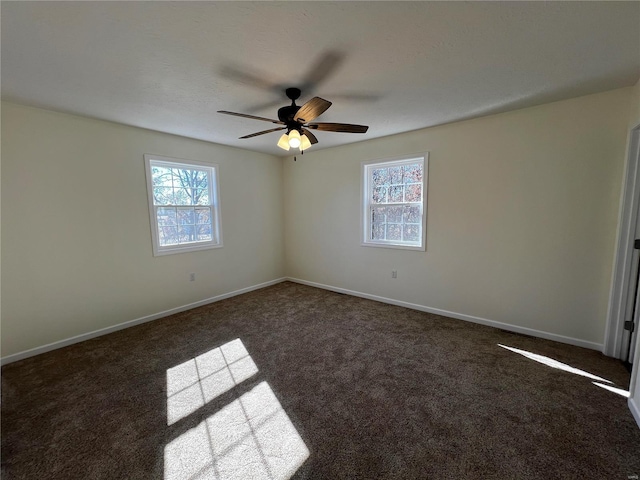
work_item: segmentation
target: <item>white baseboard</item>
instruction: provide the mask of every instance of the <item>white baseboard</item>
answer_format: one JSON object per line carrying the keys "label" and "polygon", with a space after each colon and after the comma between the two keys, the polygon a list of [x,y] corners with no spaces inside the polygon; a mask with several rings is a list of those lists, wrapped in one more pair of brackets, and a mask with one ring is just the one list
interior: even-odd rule
{"label": "white baseboard", "polygon": [[128,321],[112,326],[104,328],[38,347],[0,358],[0,365],[4,365],[53,350],[84,341],[130,327],[168,316],[225,299],[286,281],[286,278],[283,277],[216,296],[192,303]]}
{"label": "white baseboard", "polygon": [[286,281],[291,281],[297,283],[399,306],[494,327],[505,330],[601,351],[604,345],[587,341],[504,323],[483,318],[444,310],[351,290],[290,277],[284,277],[212,297],[203,300],[104,328],[3,357],[0,360],[0,365],[4,365],[43,353],[94,338],[133,326],[161,318],[238,295]]}
{"label": "white baseboard", "polygon": [[528,328],[504,323],[488,319],[444,310],[383,297],[318,283],[290,277],[287,277],[286,280],[293,282],[359,297],[430,313],[480,324],[518,333],[546,339],[600,351],[603,351],[603,344],[596,343],[574,338]]}
{"label": "white baseboard", "polygon": [[638,425],[639,428],[640,426],[640,406],[638,403],[640,399],[636,399],[630,398],[628,400],[628,405]]}

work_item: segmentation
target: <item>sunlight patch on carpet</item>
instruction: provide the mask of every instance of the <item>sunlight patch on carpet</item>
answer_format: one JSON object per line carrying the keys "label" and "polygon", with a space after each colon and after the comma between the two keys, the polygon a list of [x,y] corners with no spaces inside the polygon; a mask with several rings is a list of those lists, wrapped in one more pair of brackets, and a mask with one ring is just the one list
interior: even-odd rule
{"label": "sunlight patch on carpet", "polygon": [[602,388],[622,396],[628,398],[629,398],[630,394],[630,392],[626,390],[619,388],[614,387],[610,385],[607,385],[596,382],[591,382],[595,385]]}
{"label": "sunlight patch on carpet", "polygon": [[591,379],[609,383],[613,383],[608,380],[579,369],[572,367],[568,365],[552,359],[548,357],[511,347],[500,344],[497,344],[501,347],[524,356],[530,359],[548,366],[554,368],[578,375],[580,375]]}
{"label": "sunlight patch on carpet", "polygon": [[286,413],[268,384],[263,381],[253,388],[193,428],[187,431],[166,445],[164,453],[164,480],[201,480],[205,479],[228,480],[288,480],[309,456],[309,451]]}
{"label": "sunlight patch on carpet", "polygon": [[257,373],[258,369],[240,339],[236,339],[221,346],[167,370],[167,424],[171,425],[201,408],[206,404]]}

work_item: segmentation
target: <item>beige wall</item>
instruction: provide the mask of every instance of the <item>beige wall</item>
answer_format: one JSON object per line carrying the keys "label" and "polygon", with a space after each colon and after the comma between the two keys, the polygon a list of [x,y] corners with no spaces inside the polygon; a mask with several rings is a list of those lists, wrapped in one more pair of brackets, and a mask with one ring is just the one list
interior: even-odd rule
{"label": "beige wall", "polygon": [[[116,124],[11,104],[2,103],[2,356],[8,355],[272,280],[283,276],[282,160],[271,156]],[[151,239],[143,157],[144,152],[219,164],[224,248],[158,257],[152,257]],[[189,272],[196,272],[196,282],[189,282]]]}
{"label": "beige wall", "polygon": [[[603,343],[616,233],[631,88],[628,88],[315,152],[285,162],[285,230],[287,275],[295,278],[568,337],[596,346]],[[360,191],[361,161],[430,151],[426,252],[360,247]],[[391,279],[391,269],[398,270],[398,279]]]}
{"label": "beige wall", "polygon": [[[595,345],[602,344],[613,256],[630,100],[634,93],[640,117],[639,86],[566,101],[305,154],[295,162],[275,157],[120,125],[5,103],[2,107],[2,299],[2,356],[8,355],[286,276],[572,338]],[[222,249],[159,257],[152,256],[143,159],[144,152],[214,162],[221,165],[221,194],[224,244]],[[362,161],[430,151],[427,252],[360,247],[360,171]],[[189,282],[189,272],[196,272],[197,282]],[[391,269],[398,270],[398,279],[391,279]]]}

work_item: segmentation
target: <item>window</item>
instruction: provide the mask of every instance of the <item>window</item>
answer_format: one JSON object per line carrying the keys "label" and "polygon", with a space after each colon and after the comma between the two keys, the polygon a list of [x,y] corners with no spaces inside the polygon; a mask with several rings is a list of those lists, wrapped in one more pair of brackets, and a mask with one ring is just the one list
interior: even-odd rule
{"label": "window", "polygon": [[144,155],[147,178],[147,185],[154,256],[220,247],[222,246],[219,199],[218,165],[150,155]]}
{"label": "window", "polygon": [[363,168],[363,245],[420,250],[425,251],[426,223],[426,198],[428,154],[387,161],[364,162]]}

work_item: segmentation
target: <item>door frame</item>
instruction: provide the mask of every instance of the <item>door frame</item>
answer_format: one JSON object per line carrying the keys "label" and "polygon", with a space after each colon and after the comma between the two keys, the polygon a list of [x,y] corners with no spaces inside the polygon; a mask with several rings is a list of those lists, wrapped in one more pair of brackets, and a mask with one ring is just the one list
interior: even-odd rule
{"label": "door frame", "polygon": [[[640,124],[636,124],[629,132],[626,167],[624,176],[614,264],[605,335],[605,340],[603,354],[617,358],[622,358],[624,333],[624,322],[633,303],[630,297],[636,292],[633,288],[635,280],[634,275],[636,267],[633,262],[634,254],[633,246],[638,226],[638,218],[640,203]],[[640,328],[636,323],[636,329]]]}

